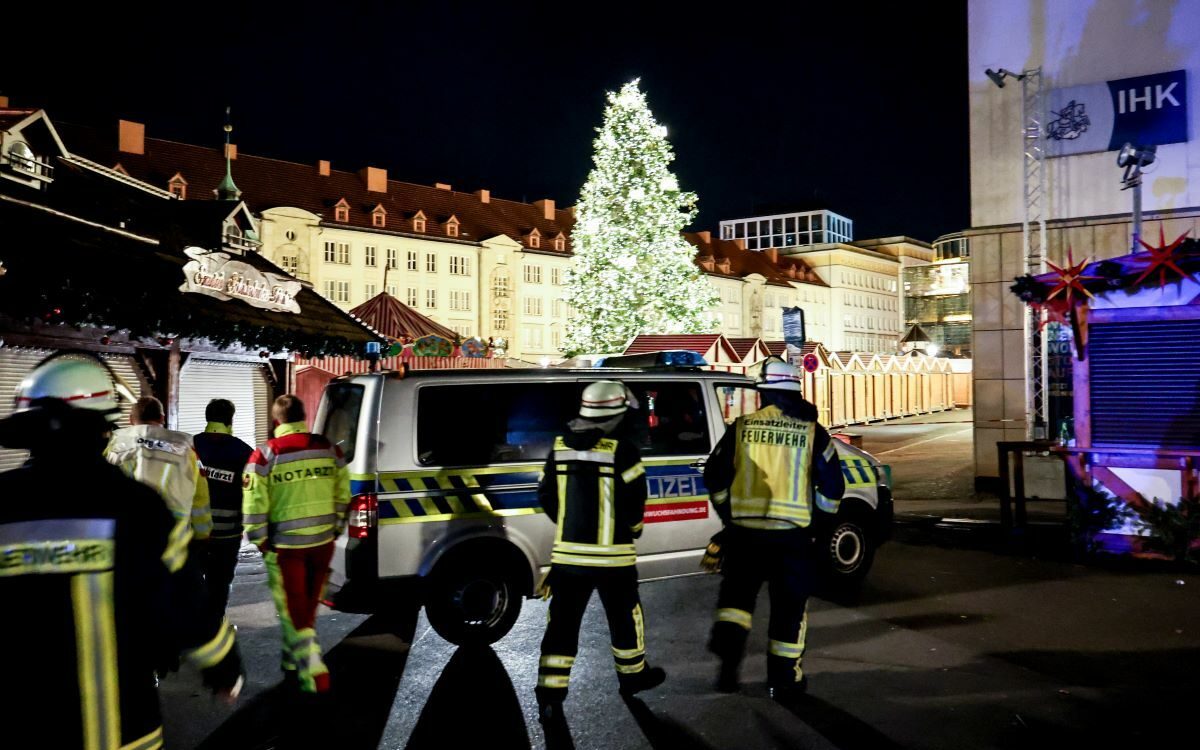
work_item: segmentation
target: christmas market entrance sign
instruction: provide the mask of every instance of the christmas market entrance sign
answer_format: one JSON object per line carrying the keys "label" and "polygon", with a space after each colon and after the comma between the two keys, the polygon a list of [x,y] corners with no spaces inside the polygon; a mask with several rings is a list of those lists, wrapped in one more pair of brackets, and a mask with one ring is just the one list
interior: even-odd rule
{"label": "christmas market entrance sign", "polygon": [[284,275],[261,271],[242,261],[236,260],[226,253],[205,250],[198,247],[188,247],[183,251],[191,259],[184,265],[185,283],[179,288],[182,292],[204,294],[224,301],[236,299],[256,307],[271,311],[297,313],[302,312],[296,300],[301,288],[301,283]]}

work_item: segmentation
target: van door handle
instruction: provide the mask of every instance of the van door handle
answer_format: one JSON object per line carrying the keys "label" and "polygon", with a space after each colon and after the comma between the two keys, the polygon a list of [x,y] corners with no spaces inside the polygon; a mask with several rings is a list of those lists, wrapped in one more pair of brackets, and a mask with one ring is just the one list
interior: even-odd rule
{"label": "van door handle", "polygon": [[701,469],[705,468],[708,459],[699,459],[690,463],[689,466],[690,468]]}

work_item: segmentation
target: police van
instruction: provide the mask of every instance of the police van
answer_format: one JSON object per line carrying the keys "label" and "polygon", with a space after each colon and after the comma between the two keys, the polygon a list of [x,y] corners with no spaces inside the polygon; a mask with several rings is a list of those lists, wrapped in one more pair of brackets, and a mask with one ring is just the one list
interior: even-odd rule
{"label": "police van", "polygon": [[[645,580],[700,573],[699,562],[709,538],[720,529],[701,475],[705,460],[731,420],[760,406],[752,377],[697,369],[703,360],[688,352],[657,354],[651,367],[628,367],[641,362],[610,358],[603,367],[385,372],[343,376],[327,385],[313,427],[343,448],[351,471],[352,495],[347,532],[337,542],[330,579],[331,600],[336,608],[362,612],[376,611],[397,600],[399,585],[419,578],[428,620],[441,637],[456,644],[495,642],[511,630],[524,599],[533,595],[542,571],[548,568],[556,524],[539,509],[536,489],[541,469],[554,439],[577,414],[581,392],[588,383],[603,379],[621,380],[630,388],[639,406],[627,412],[628,428],[642,455],[649,488],[644,531],[637,543],[639,575]],[[835,522],[822,531],[823,565],[835,587],[853,586],[868,572],[876,547],[891,533],[892,501],[885,468],[865,452],[836,440],[847,488]]]}

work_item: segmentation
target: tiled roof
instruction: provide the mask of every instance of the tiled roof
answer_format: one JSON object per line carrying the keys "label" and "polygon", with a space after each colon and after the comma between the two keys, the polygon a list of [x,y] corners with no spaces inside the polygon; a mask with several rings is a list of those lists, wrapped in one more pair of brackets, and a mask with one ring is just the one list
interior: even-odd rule
{"label": "tiled roof", "polygon": [[0,129],[6,129],[22,121],[38,110],[32,109],[8,109],[0,108]]}
{"label": "tiled roof", "polygon": [[644,334],[635,337],[623,353],[630,354],[670,350],[681,350],[694,351],[702,355],[706,354],[716,345],[720,351],[733,362],[741,362],[740,358],[722,334],[687,334],[677,335],[655,334]]}
{"label": "tiled roof", "polygon": [[385,292],[376,296],[351,310],[350,314],[390,338],[414,340],[433,333],[453,342],[458,335],[452,330],[434,321],[405,305]]}
{"label": "tiled roof", "polygon": [[761,339],[755,338],[727,338],[727,340],[737,354],[740,359],[744,359],[746,356]]}
{"label": "tiled roof", "polygon": [[[797,258],[781,256],[775,261],[764,251],[751,251],[743,249],[739,241],[716,239],[705,233],[684,232],[685,239],[697,248],[696,263],[710,275],[732,278],[742,278],[753,273],[761,274],[769,285],[789,286],[793,283],[807,283],[822,286],[827,286],[805,262]],[[711,261],[712,267],[706,267],[706,261]]]}
{"label": "tiled roof", "polygon": [[[232,163],[232,174],[244,200],[257,215],[266,209],[289,206],[322,215],[326,224],[334,224],[334,206],[343,198],[350,208],[347,226],[363,230],[381,229],[372,225],[372,210],[381,205],[387,213],[384,230],[409,233],[435,238],[449,238],[443,222],[453,215],[458,220],[458,240],[475,243],[502,234],[519,241],[536,227],[543,238],[539,251],[570,253],[569,235],[573,220],[571,210],[554,210],[554,219],[546,219],[540,206],[495,198],[484,204],[477,195],[388,179],[386,193],[370,191],[358,173],[332,169],[327,177],[320,174],[316,166],[239,153]],[[100,130],[64,123],[57,126],[68,150],[112,168],[119,163],[129,175],[164,188],[177,172],[187,181],[187,199],[211,200],[225,173],[224,147],[205,147],[146,137],[144,155],[117,151],[117,138]],[[554,251],[553,238],[561,232],[568,237],[567,251]],[[426,217],[425,232],[415,232],[412,220],[419,211]]]}
{"label": "tiled roof", "polygon": [[[768,350],[773,356],[786,357],[786,343],[783,341],[763,341]],[[820,342],[806,341],[801,350],[801,356],[816,352],[821,346]]]}

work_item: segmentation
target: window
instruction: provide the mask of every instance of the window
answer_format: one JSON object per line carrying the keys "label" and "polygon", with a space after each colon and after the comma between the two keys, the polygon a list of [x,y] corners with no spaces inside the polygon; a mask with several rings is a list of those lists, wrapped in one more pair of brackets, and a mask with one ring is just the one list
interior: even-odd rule
{"label": "window", "polygon": [[450,309],[453,311],[468,311],[471,309],[470,302],[470,292],[463,290],[451,290],[449,294],[450,298]]}
{"label": "window", "polygon": [[410,287],[406,289],[406,297],[405,295],[406,304],[411,307],[416,307],[418,303],[418,289]]}
{"label": "window", "polygon": [[365,297],[367,301],[373,298],[377,295],[377,284],[365,284]]}
{"label": "window", "polygon": [[349,383],[334,383],[326,388],[324,396],[324,421],[320,428],[322,434],[341,448],[346,461],[350,461],[355,454],[358,424],[361,406],[366,386]]}
{"label": "window", "polygon": [[426,291],[425,308],[437,308],[437,290],[433,289],[427,289]]}
{"label": "window", "polygon": [[563,269],[554,266],[551,270],[551,285],[563,285]]}
{"label": "window", "polygon": [[499,331],[504,331],[508,330],[508,312],[503,310],[496,310],[493,314],[493,327]]}
{"label": "window", "polygon": [[395,248],[386,248],[385,252],[386,256],[386,267],[389,269],[397,269],[397,252]]}
{"label": "window", "polygon": [[344,302],[348,303],[350,300],[350,282],[346,281],[336,281],[335,295],[335,302]]}
{"label": "window", "polygon": [[540,349],[543,345],[542,327],[528,326],[522,329],[522,335],[525,346],[534,349]]}
{"label": "window", "polygon": [[324,258],[327,263],[349,264],[350,260],[350,253],[349,244],[345,243],[326,241],[324,244]]}
{"label": "window", "polygon": [[565,251],[565,236],[560,234],[554,238],[554,249],[557,251]]}
{"label": "window", "polygon": [[532,316],[541,316],[543,308],[542,303],[542,299],[538,297],[525,297],[524,302],[524,314]]}
{"label": "window", "polygon": [[470,256],[451,256],[449,260],[449,274],[454,275],[466,276],[470,275]]}
{"label": "window", "polygon": [[[389,284],[386,289],[387,293],[394,298],[398,298],[398,289],[397,285]],[[414,303],[415,305],[415,298]]]}
{"label": "window", "polygon": [[637,398],[640,408],[629,412],[626,428],[643,456],[694,455],[705,455],[709,452],[708,421],[701,384],[693,382],[662,382],[630,381],[630,386]]}
{"label": "window", "polygon": [[369,267],[376,267],[376,246],[366,246],[364,250],[365,256],[365,265]]}
{"label": "window", "polygon": [[552,315],[556,317],[563,317],[565,313],[565,301],[561,299],[554,299],[552,305]]}
{"label": "window", "polygon": [[459,225],[457,221],[451,220],[445,224],[447,236],[452,237],[459,237]]}
{"label": "window", "polygon": [[386,213],[381,208],[377,208],[372,214],[372,226],[377,227],[384,227],[386,223]]}
{"label": "window", "polygon": [[335,207],[335,221],[341,223],[347,223],[349,220],[349,207],[343,198]]}
{"label": "window", "polygon": [[324,261],[327,263],[332,263],[336,262],[336,243],[327,240],[324,244]]}
{"label": "window", "polygon": [[433,273],[437,271],[437,256],[433,253],[426,253],[425,258],[425,268],[426,272]]}
{"label": "window", "polygon": [[525,283],[536,284],[542,284],[542,267],[539,265],[534,265],[526,264],[524,267],[524,279]]}
{"label": "window", "polygon": [[556,326],[551,326],[551,348],[558,349],[561,345],[561,330]]}
{"label": "window", "polygon": [[425,230],[426,219],[423,212],[419,212],[412,218],[413,230],[415,232],[424,232]]}
{"label": "window", "polygon": [[770,309],[768,308],[774,307],[774,296],[770,294],[764,295],[764,307]]}
{"label": "window", "polygon": [[280,267],[287,273],[294,276],[298,273],[298,256],[294,255],[284,255],[280,257]]}
{"label": "window", "polygon": [[527,236],[527,243],[530,248],[535,249],[540,248],[540,234],[536,229]]}
{"label": "window", "polygon": [[737,289],[732,287],[727,289],[726,298],[727,302],[735,304],[739,302],[739,294]]}
{"label": "window", "polygon": [[726,324],[731,328],[736,329],[740,329],[740,313],[734,312],[725,314]]}
{"label": "window", "polygon": [[452,322],[451,327],[460,337],[465,339],[470,337],[472,328],[470,323],[464,323],[460,322],[456,323]]}
{"label": "window", "polygon": [[335,292],[335,282],[331,280],[326,280],[324,283],[324,296],[328,299],[333,299]]}
{"label": "window", "polygon": [[187,182],[178,172],[169,182],[168,188],[170,193],[181,199],[186,199],[187,189]]}
{"label": "window", "polygon": [[507,275],[497,275],[493,281],[493,296],[497,298],[507,298],[509,295],[509,280]]}

